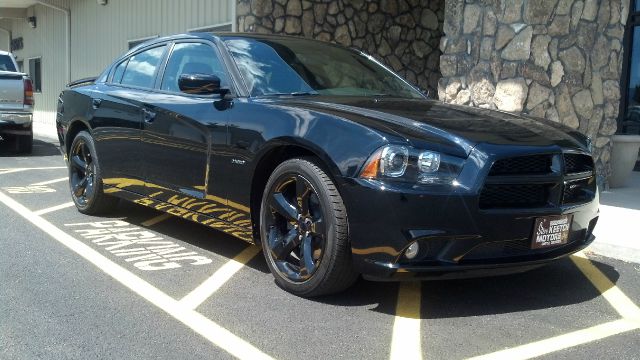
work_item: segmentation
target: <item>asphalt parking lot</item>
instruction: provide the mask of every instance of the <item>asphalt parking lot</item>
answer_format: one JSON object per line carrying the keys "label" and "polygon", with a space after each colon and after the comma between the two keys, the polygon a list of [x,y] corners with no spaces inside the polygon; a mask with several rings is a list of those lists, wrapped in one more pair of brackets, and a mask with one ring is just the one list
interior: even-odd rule
{"label": "asphalt parking lot", "polygon": [[291,295],[276,287],[259,249],[222,233],[173,216],[168,216],[138,205],[121,202],[118,210],[102,218],[80,215],[70,203],[65,164],[54,143],[36,139],[32,156],[13,154],[0,143],[0,227],[0,357],[4,359],[75,359],[108,358],[118,359],[263,358],[288,359],[310,358],[383,359],[464,359],[587,358],[640,359],[640,264],[580,254],[527,273],[493,278],[413,283],[378,283],[361,280],[344,294],[308,300]]}

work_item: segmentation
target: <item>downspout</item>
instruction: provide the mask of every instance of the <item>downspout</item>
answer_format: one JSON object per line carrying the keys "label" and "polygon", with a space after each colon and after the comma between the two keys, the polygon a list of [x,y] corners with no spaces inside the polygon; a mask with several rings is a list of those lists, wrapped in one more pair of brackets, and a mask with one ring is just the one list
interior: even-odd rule
{"label": "downspout", "polygon": [[71,23],[70,14],[70,10],[50,4],[41,0],[36,0],[37,4],[59,11],[63,12],[65,15],[65,22],[66,34],[65,38],[66,56],[66,71],[67,83],[71,83],[71,55],[70,42],[71,34],[70,21]]}
{"label": "downspout", "polygon": [[236,32],[238,31],[237,26],[237,17],[236,13],[237,7],[237,0],[230,0],[231,4],[232,30],[232,32]]}

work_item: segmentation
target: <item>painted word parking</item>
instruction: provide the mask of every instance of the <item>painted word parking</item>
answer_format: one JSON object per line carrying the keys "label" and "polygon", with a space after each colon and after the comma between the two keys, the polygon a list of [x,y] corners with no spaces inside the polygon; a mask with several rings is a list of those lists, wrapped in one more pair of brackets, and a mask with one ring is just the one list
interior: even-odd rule
{"label": "painted word parking", "polygon": [[[66,165],[60,157],[33,154],[27,167],[19,157],[0,157],[0,281],[0,359],[72,358],[157,359],[303,359],[533,359],[637,359],[640,346],[640,265],[594,255],[587,251],[525,273],[491,278],[394,283],[359,280],[354,287],[341,294],[311,299],[296,297],[280,289],[274,282],[260,247],[234,238],[223,230],[185,220],[184,213],[162,214],[145,204],[119,203],[113,212],[94,216],[82,215],[71,202]],[[532,229],[531,247],[536,235],[565,234],[570,218],[548,217]],[[54,144],[41,142],[40,146],[56,148]]]}
{"label": "painted word parking", "polygon": [[149,231],[120,220],[83,223],[64,224],[65,226],[73,228],[73,231],[82,237],[103,248],[115,256],[123,258],[125,262],[131,262],[137,269],[148,271],[172,269],[179,268],[185,264],[194,266],[210,264],[212,260],[193,251],[188,250],[172,241],[167,240]]}

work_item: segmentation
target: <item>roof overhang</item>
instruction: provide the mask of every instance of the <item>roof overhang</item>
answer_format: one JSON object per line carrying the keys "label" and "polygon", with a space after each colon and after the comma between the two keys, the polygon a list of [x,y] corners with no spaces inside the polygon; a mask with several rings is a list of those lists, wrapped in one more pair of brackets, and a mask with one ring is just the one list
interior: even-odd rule
{"label": "roof overhang", "polygon": [[0,19],[7,18],[5,19],[18,18],[25,18],[27,17],[27,13],[26,8],[10,8],[0,7]]}
{"label": "roof overhang", "polygon": [[0,0],[0,8],[27,8],[38,3],[38,1],[36,0]]}
{"label": "roof overhang", "polygon": [[0,19],[23,19],[27,17],[27,8],[34,5],[39,2],[36,0],[0,0]]}

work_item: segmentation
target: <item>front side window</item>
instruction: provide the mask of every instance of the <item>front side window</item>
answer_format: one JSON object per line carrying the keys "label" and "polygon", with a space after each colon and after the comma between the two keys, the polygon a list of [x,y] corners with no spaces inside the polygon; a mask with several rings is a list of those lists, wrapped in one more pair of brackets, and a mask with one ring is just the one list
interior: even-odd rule
{"label": "front side window", "polygon": [[252,96],[300,93],[315,93],[325,95],[364,96],[389,96],[407,98],[423,98],[422,94],[404,81],[400,77],[382,66],[370,57],[355,51],[326,43],[294,38],[270,39],[260,39],[229,36],[225,38],[225,42],[240,70]]}
{"label": "front side window", "polygon": [[122,77],[121,84],[148,88],[152,88],[154,84],[156,71],[164,52],[166,46],[161,46],[146,50],[135,55],[130,58]]}
{"label": "front side window", "polygon": [[212,47],[203,43],[177,43],[167,63],[163,78],[161,85],[161,90],[179,92],[178,81],[180,75],[187,74],[204,74],[217,76],[221,81],[221,87],[228,87],[228,79],[220,60]]}

